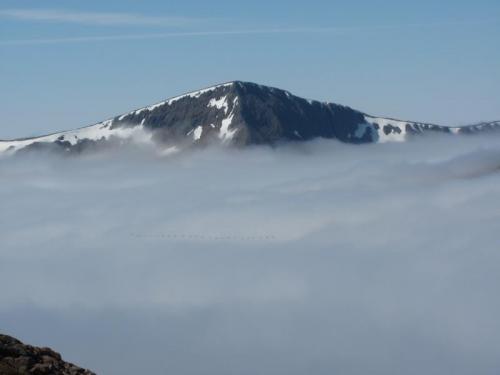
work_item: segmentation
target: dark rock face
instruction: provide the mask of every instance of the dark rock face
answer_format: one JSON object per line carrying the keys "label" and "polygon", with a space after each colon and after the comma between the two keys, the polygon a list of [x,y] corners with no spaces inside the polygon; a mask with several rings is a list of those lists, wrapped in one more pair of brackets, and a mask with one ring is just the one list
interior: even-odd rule
{"label": "dark rock face", "polygon": [[[172,102],[168,101],[150,110],[140,110],[114,119],[113,126],[117,127],[141,123],[154,132],[156,140],[166,143],[182,141],[194,129],[202,127],[201,140],[230,139],[221,134],[224,120],[232,119],[229,128],[236,133],[230,138],[232,144],[238,145],[261,144],[273,144],[277,142],[291,140],[299,141],[312,139],[317,137],[334,138],[347,142],[359,143],[373,141],[369,136],[354,137],[359,124],[364,123],[364,116],[361,112],[339,105],[306,100],[293,95],[286,91],[246,82],[232,82],[194,96],[186,96]],[[217,101],[225,103],[227,107],[218,108],[210,104]]]}
{"label": "dark rock face", "polygon": [[36,150],[61,151],[74,153],[108,147],[112,144],[120,144],[133,141],[138,137],[164,147],[181,148],[204,145],[215,142],[240,146],[255,144],[274,144],[286,141],[303,141],[321,137],[355,144],[374,142],[403,141],[418,134],[429,133],[470,134],[500,129],[500,122],[484,123],[467,127],[453,128],[429,124],[375,117],[342,105],[303,99],[283,90],[246,82],[237,81],[215,86],[169,99],[151,106],[142,108],[89,127],[33,139],[14,141],[0,141],[0,151]]}
{"label": "dark rock face", "polygon": [[60,354],[48,348],[42,348],[26,345],[16,339],[9,336],[0,334],[0,375],[20,375],[24,374],[37,375],[96,375],[92,372],[78,367],[70,363],[63,361]]}
{"label": "dark rock face", "polygon": [[350,108],[330,103],[321,103],[317,101],[310,101],[295,96],[285,91],[273,88],[268,88],[254,84],[237,82],[234,87],[241,99],[241,116],[244,122],[245,133],[240,139],[240,143],[249,144],[266,144],[289,140],[309,140],[317,137],[328,138],[336,138],[342,141],[359,143],[371,140],[362,137],[354,138],[358,125],[364,122],[363,114]]}
{"label": "dark rock face", "polygon": [[[115,118],[112,127],[114,128],[131,124],[143,124],[144,128],[153,132],[155,141],[165,144],[191,143],[195,140],[204,143],[210,140],[222,140],[226,138],[220,131],[224,126],[223,121],[231,117],[231,127],[240,127],[243,123],[238,104],[238,99],[234,85],[230,83],[203,90],[190,94],[184,95],[178,98],[174,98],[148,108],[138,110],[127,115],[123,115]],[[194,140],[194,131],[197,127],[201,129],[200,138]]]}

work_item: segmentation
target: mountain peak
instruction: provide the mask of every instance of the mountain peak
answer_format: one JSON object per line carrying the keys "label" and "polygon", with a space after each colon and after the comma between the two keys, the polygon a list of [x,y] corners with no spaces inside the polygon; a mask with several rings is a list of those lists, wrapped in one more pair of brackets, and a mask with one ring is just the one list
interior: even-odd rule
{"label": "mountain peak", "polygon": [[304,141],[319,137],[354,143],[404,141],[413,135],[428,132],[437,132],[453,134],[466,134],[499,129],[500,122],[484,123],[467,127],[455,128],[372,116],[342,105],[305,99],[294,95],[288,91],[255,83],[236,80],[215,85],[166,99],[152,105],[140,108],[87,127],[33,138],[8,141],[0,141],[0,152],[12,153],[21,150],[46,149],[68,152],[77,152],[96,147],[104,147],[108,144],[129,142],[159,145],[166,150],[175,150],[189,146],[206,144],[215,142],[240,146],[251,144],[274,144],[285,141]]}

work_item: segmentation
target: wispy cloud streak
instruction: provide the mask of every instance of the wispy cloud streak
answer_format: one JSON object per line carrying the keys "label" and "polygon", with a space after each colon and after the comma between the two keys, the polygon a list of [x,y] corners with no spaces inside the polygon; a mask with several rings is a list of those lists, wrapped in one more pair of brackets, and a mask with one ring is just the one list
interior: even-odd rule
{"label": "wispy cloud streak", "polygon": [[195,19],[186,17],[160,17],[129,13],[90,12],[78,12],[62,10],[23,9],[22,9],[4,9],[0,11],[0,17],[5,18],[28,21],[67,23],[103,26],[163,26],[176,27],[190,25],[198,22]]}
{"label": "wispy cloud streak", "polygon": [[166,38],[185,37],[219,36],[244,35],[273,34],[308,33],[344,33],[351,29],[343,28],[277,28],[275,29],[255,29],[233,30],[196,31],[182,32],[153,33],[137,34],[110,35],[104,36],[89,36],[75,37],[26,39],[8,40],[0,41],[0,45],[14,45],[37,44],[81,43],[82,42],[101,42],[127,40],[160,39]]}
{"label": "wispy cloud streak", "polygon": [[[67,37],[18,39],[0,40],[0,46],[79,43],[119,41],[124,41],[194,37],[229,36],[263,35],[280,34],[320,34],[343,35],[351,33],[365,33],[386,31],[393,32],[409,29],[419,29],[451,27],[455,26],[466,27],[497,23],[497,20],[487,19],[486,20],[435,22],[391,25],[377,25],[342,27],[335,26],[317,27],[286,27],[213,30],[176,31],[156,33],[131,33],[114,35],[73,36]],[[168,26],[172,27],[191,26],[197,23],[202,23],[202,19],[175,17],[152,17],[139,15],[119,13],[75,13],[63,11],[0,10],[0,16],[35,21],[39,20],[68,22],[99,25],[144,26]]]}

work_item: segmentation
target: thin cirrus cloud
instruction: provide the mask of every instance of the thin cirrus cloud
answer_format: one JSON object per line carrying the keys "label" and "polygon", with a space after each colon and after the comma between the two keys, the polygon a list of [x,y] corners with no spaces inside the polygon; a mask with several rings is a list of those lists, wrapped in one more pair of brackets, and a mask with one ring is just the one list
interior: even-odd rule
{"label": "thin cirrus cloud", "polygon": [[[437,29],[453,27],[468,27],[480,25],[491,24],[497,21],[488,19],[478,20],[439,22],[431,22],[408,24],[349,26],[327,26],[299,27],[295,26],[285,27],[273,27],[230,29],[205,29],[163,32],[157,33],[136,33],[113,35],[71,36],[56,36],[48,38],[6,39],[0,41],[0,46],[80,43],[137,40],[195,37],[262,35],[283,34],[318,34],[341,35],[352,33],[367,33],[389,31],[394,31],[402,29],[422,29],[432,28]],[[208,23],[208,20],[183,17],[154,17],[134,14],[116,13],[79,13],[56,10],[26,10],[12,9],[10,10],[0,10],[0,18],[8,18],[20,20],[73,23],[78,24],[91,24],[97,26],[152,26],[175,27],[190,27]]]}
{"label": "thin cirrus cloud", "polygon": [[176,16],[151,16],[138,14],[128,13],[94,12],[80,12],[52,9],[53,10],[35,9],[4,9],[0,11],[0,17],[18,20],[44,22],[65,23],[104,26],[145,26],[168,27],[177,27],[188,26],[199,23],[201,21],[193,18]]}
{"label": "thin cirrus cloud", "polygon": [[0,40],[0,45],[17,45],[48,44],[76,43],[95,42],[119,41],[130,40],[161,39],[169,38],[184,37],[198,37],[225,36],[279,34],[317,33],[342,34],[353,29],[329,27],[331,28],[298,28],[244,29],[212,30],[190,31],[182,31],[159,33],[128,34],[116,35],[79,36],[73,37],[38,38],[26,39]]}

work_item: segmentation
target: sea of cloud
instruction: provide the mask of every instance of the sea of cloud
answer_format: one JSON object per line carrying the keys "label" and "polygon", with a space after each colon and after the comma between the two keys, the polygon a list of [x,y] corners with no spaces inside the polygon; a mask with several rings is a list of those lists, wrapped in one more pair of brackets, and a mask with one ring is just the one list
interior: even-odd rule
{"label": "sea of cloud", "polygon": [[500,369],[500,136],[493,134],[484,136],[424,137],[402,144],[347,145],[328,140],[275,147],[253,147],[242,150],[211,148],[162,157],[144,150],[130,149],[103,154],[72,157],[36,154],[0,159],[0,330],[33,344],[53,347],[69,360],[104,375],[148,374],[408,374],[497,374]]}

